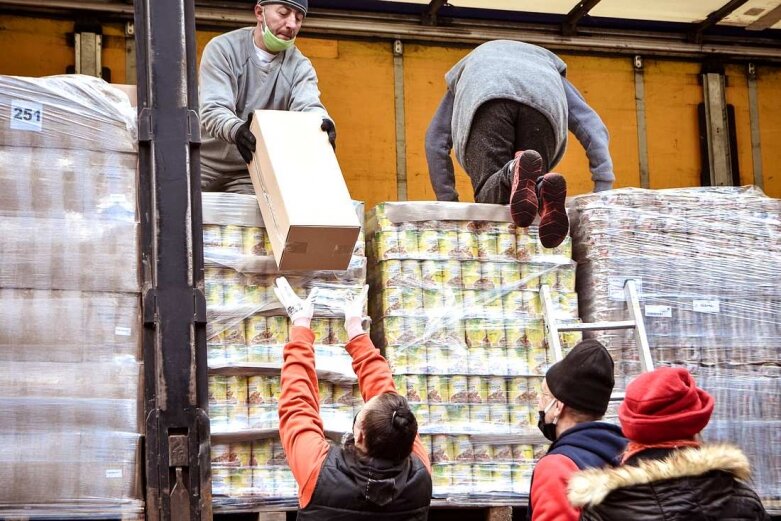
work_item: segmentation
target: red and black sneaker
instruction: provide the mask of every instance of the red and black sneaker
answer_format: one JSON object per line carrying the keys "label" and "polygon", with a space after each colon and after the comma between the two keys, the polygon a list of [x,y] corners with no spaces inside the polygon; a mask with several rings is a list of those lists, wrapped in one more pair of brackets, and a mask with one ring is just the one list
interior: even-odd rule
{"label": "red and black sneaker", "polygon": [[569,231],[569,222],[565,207],[566,193],[566,180],[561,174],[549,173],[542,177],[539,191],[541,200],[539,234],[541,244],[546,248],[554,248],[563,242]]}
{"label": "red and black sneaker", "polygon": [[536,191],[536,181],[542,174],[543,161],[539,153],[533,150],[526,150],[515,153],[516,160],[514,165],[510,201],[510,211],[513,222],[520,227],[527,227],[532,224],[537,213],[538,207],[538,201]]}

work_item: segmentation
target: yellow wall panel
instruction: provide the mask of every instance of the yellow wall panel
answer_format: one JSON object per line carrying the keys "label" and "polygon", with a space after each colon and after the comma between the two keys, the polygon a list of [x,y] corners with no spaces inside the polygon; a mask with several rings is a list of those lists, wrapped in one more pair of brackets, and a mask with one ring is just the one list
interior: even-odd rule
{"label": "yellow wall panel", "polygon": [[26,76],[40,76],[64,74],[68,66],[74,66],[74,47],[68,45],[68,33],[72,33],[74,25],[73,21],[40,19],[4,15],[0,15],[0,48],[5,52],[0,52],[0,74]]}
{"label": "yellow wall panel", "polygon": [[103,33],[102,44],[103,48],[102,57],[102,66],[110,69],[111,73],[111,82],[123,84],[136,84],[136,78],[126,78],[126,62],[127,58],[126,45],[126,41],[123,24],[104,24],[102,27]]}
{"label": "yellow wall panel", "polygon": [[[328,57],[321,57],[322,52],[315,51],[308,54],[317,72],[323,102],[336,124],[337,130],[337,156],[352,197],[364,201],[368,209],[382,201],[396,199],[396,152],[393,65],[390,43],[380,42],[338,41],[338,53]],[[305,53],[310,41],[303,40],[301,46]],[[325,41],[323,45],[330,47],[334,42]],[[310,44],[317,47],[317,40]]]}
{"label": "yellow wall panel", "polygon": [[[410,44],[404,47],[404,72],[407,166],[408,200],[436,200],[430,180],[425,155],[425,134],[429,124],[446,90],[444,76],[449,69],[472,49],[464,48],[451,48]],[[470,180],[451,152],[456,174],[456,187],[461,201],[474,201],[473,192]]]}
{"label": "yellow wall panel", "polygon": [[754,184],[754,179],[748,95],[748,86],[746,74],[746,67],[742,65],[730,65],[724,68],[727,77],[726,100],[728,104],[733,105],[735,113],[735,124],[736,130],[738,163],[740,175],[740,185],[747,185]]}
{"label": "yellow wall panel", "polygon": [[771,197],[781,198],[781,102],[781,67],[759,67],[758,86],[760,133],[760,138],[762,153],[762,163],[765,192]]}
{"label": "yellow wall panel", "polygon": [[[567,64],[567,77],[580,92],[589,104],[600,116],[608,129],[610,136],[610,149],[616,181],[613,187],[640,186],[640,181],[637,139],[637,122],[635,112],[635,94],[633,61],[628,57],[611,58],[588,56],[560,55]],[[588,160],[583,147],[571,132],[569,133],[568,146],[564,157],[555,170],[563,174],[568,182],[568,195],[575,195],[593,191],[594,186],[589,169]]]}
{"label": "yellow wall panel", "polygon": [[676,62],[650,59],[645,61],[645,83],[650,187],[655,188],[666,188],[700,186],[700,157],[697,106],[702,100],[702,88],[698,81],[701,66],[696,63]]}

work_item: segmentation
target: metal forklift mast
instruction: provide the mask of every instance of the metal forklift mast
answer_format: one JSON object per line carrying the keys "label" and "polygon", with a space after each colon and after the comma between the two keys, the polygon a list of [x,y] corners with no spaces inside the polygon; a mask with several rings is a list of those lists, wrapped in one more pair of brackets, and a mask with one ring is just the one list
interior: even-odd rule
{"label": "metal forklift mast", "polygon": [[211,503],[209,426],[207,414],[206,311],[203,287],[202,219],[200,185],[200,130],[197,107],[195,20],[193,0],[136,0],[134,12],[137,52],[140,209],[142,217],[142,241],[146,443],[145,447],[146,513],[148,520],[211,520]]}

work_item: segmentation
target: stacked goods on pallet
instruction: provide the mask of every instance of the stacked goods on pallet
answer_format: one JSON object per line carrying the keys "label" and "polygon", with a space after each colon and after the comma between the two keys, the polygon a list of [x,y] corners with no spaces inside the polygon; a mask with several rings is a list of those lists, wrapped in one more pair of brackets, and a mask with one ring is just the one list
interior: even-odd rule
{"label": "stacked goods on pallet", "polygon": [[[398,391],[407,397],[416,415],[424,443],[430,443],[433,466],[434,496],[451,498],[486,495],[493,502],[528,494],[531,471],[545,441],[536,429],[539,386],[551,360],[546,344],[539,288],[544,284],[550,285],[558,320],[576,320],[575,266],[571,259],[569,239],[556,249],[546,250],[539,243],[536,228],[518,229],[510,222],[506,206],[450,203],[384,203],[373,209],[367,224],[368,249],[372,259],[370,311],[373,319],[372,337],[390,363]],[[561,341],[569,348],[579,340],[578,334],[564,334]]]}
{"label": "stacked goods on pallet", "polygon": [[[590,321],[617,320],[626,314],[621,288],[625,279],[636,280],[653,357],[655,364],[687,367],[716,399],[716,410],[704,438],[737,442],[752,459],[753,481],[762,498],[777,506],[781,497],[781,453],[776,449],[781,441],[781,291],[778,275],[781,269],[781,203],[752,188],[700,188],[655,191],[630,189],[580,196],[573,203],[573,229],[582,319]],[[617,361],[617,380],[623,385],[639,372],[638,352],[630,335],[615,333],[600,335]]]}
{"label": "stacked goods on pallet", "polygon": [[[304,298],[316,287],[315,314],[310,327],[315,335],[315,357],[319,384],[320,412],[326,431],[336,438],[350,429],[354,415],[362,404],[350,356],[345,349],[348,340],[342,310],[346,295],[357,295],[366,282],[366,262],[363,236],[359,236],[349,268],[345,271],[299,272],[281,272],[277,270],[268,236],[254,196],[222,193],[203,193],[205,288],[207,303],[207,342],[209,373],[209,412],[212,436],[212,484],[216,507],[222,511],[263,504],[295,507],[297,503],[297,486],[287,465],[278,436],[278,406],[283,347],[288,342],[291,323],[273,292],[276,277],[284,276],[299,295]],[[363,222],[363,204],[355,203],[356,212]]]}
{"label": "stacked goods on pallet", "polygon": [[142,490],[138,487],[140,432],[140,341],[141,337],[138,233],[135,110],[124,93],[95,78],[76,76],[41,78],[0,77],[0,319],[0,465],[0,517],[134,516],[143,514]]}

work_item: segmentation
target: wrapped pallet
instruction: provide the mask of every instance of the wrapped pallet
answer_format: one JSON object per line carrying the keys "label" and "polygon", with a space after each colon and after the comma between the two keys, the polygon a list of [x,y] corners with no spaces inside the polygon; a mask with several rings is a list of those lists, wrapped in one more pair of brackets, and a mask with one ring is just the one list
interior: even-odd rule
{"label": "wrapped pallet", "polygon": [[[483,498],[493,504],[506,500],[514,503],[527,494],[534,461],[545,450],[544,440],[537,431],[537,394],[551,358],[546,345],[539,289],[543,283],[551,286],[558,320],[576,320],[575,266],[570,257],[569,239],[556,249],[546,250],[540,245],[536,228],[518,229],[511,223],[507,208],[490,204],[428,203],[383,203],[373,210],[366,225],[370,258],[372,337],[390,363],[398,391],[407,397],[416,415],[423,442],[430,447],[435,497],[453,501]],[[567,347],[575,344],[579,336],[570,334],[561,338]]]}
{"label": "wrapped pallet", "polygon": [[[357,295],[366,282],[366,260],[362,232],[356,244],[348,269],[344,271],[278,271],[267,232],[255,197],[228,193],[203,193],[205,288],[207,303],[207,341],[209,372],[209,412],[212,436],[212,491],[217,511],[239,510],[264,505],[294,507],[298,504],[297,487],[286,461],[279,439],[278,406],[283,347],[289,339],[290,320],[274,294],[275,279],[283,275],[299,295],[304,298],[316,287],[315,312],[311,327],[315,335],[315,356],[319,385],[320,411],[326,432],[337,438],[350,429],[353,418],[363,403],[352,367],[352,361],[345,349],[348,340],[344,325],[343,306],[347,295]],[[363,223],[363,204],[355,203],[355,212]]]}
{"label": "wrapped pallet", "polygon": [[93,77],[58,76],[45,78],[0,77],[0,275],[0,461],[0,517],[138,516],[144,512],[139,479],[141,365],[139,360],[141,335],[138,266],[139,258],[138,237],[135,111],[124,93]]}
{"label": "wrapped pallet", "polygon": [[[755,188],[696,188],[657,191],[626,189],[577,197],[572,204],[574,250],[578,266],[578,289],[582,319],[589,321],[616,320],[626,316],[621,287],[626,279],[636,280],[654,364],[686,367],[697,376],[698,383],[716,397],[716,411],[704,438],[738,443],[752,460],[753,482],[768,506],[778,505],[781,494],[781,454],[777,449],[781,434],[781,292],[778,275],[781,270],[781,201],[767,197]],[[639,372],[638,351],[630,334],[613,332],[600,335],[616,361],[617,387],[622,387]]]}

